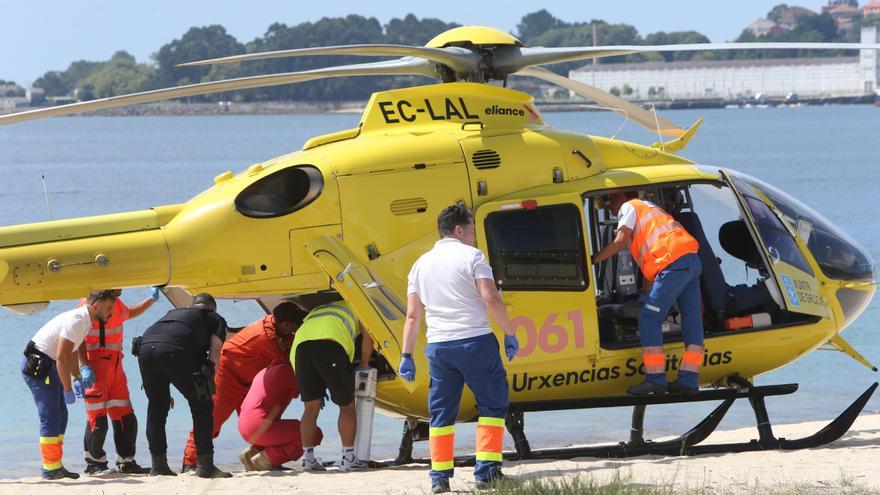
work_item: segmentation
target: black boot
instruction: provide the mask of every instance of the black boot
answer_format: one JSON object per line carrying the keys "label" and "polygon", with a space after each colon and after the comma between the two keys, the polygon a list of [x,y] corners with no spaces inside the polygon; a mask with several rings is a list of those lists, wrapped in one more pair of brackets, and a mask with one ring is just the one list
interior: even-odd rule
{"label": "black boot", "polygon": [[667,394],[668,389],[666,384],[657,384],[646,380],[638,384],[629,386],[627,390],[628,394],[637,396],[656,395]]}
{"label": "black boot", "polygon": [[170,469],[167,462],[167,458],[166,454],[152,454],[152,465],[149,472],[149,476],[178,476],[175,472]]}
{"label": "black boot", "polygon": [[195,475],[202,478],[228,478],[232,477],[232,474],[221,470],[213,464],[213,454],[197,455],[197,468],[195,472]]}
{"label": "black boot", "polygon": [[682,394],[687,396],[691,396],[695,395],[699,393],[699,387],[691,387],[681,384],[679,380],[672,381],[674,382],[669,382],[668,387],[669,393],[674,394]]}

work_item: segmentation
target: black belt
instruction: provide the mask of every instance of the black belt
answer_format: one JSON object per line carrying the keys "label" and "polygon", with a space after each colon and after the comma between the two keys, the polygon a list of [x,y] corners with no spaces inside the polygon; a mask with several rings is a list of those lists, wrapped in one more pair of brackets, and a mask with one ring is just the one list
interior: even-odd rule
{"label": "black belt", "polygon": [[167,344],[194,353],[194,350],[190,344],[178,338],[165,335],[143,335],[141,342],[141,346],[149,344]]}
{"label": "black belt", "polygon": [[53,362],[55,361],[54,359],[36,348],[35,343],[31,340],[29,340],[27,345],[23,353],[26,356],[34,355],[38,355]]}

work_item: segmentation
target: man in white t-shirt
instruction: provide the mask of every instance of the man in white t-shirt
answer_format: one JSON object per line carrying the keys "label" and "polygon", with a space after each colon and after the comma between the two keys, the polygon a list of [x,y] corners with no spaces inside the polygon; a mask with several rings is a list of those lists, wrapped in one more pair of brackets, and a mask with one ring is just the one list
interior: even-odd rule
{"label": "man in white t-shirt", "polygon": [[27,344],[21,364],[21,370],[25,381],[32,393],[40,420],[40,447],[42,459],[42,478],[52,480],[67,478],[75,479],[80,476],[65,469],[62,462],[63,441],[68,419],[67,405],[74,403],[76,397],[83,398],[83,392],[89,385],[80,379],[79,365],[88,366],[84,348],[81,344],[95,322],[105,322],[111,316],[116,297],[112,291],[92,292],[88,299],[87,304],[60,314],[44,325]]}
{"label": "man in white t-shirt", "polygon": [[449,479],[453,476],[454,425],[458,414],[463,387],[466,383],[476,397],[480,415],[478,422],[476,464],[474,474],[478,488],[492,487],[501,476],[502,445],[509,400],[508,383],[497,340],[489,323],[489,312],[504,334],[505,354],[510,361],[520,348],[512,324],[495,284],[492,270],[481,251],[473,247],[476,239],[472,213],[460,202],[443,210],[438,217],[438,229],[441,237],[432,250],[421,256],[413,266],[408,277],[407,315],[404,329],[403,352],[398,374],[409,382],[415,379],[415,366],[411,355],[424,312],[427,322],[427,344],[425,353],[428,358],[430,377],[429,404],[432,493],[449,492]]}

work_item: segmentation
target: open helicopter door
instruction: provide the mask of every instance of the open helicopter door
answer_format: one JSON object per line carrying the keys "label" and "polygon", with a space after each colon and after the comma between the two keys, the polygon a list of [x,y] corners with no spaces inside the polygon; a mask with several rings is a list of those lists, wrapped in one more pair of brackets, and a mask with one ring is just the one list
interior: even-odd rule
{"label": "open helicopter door", "polygon": [[586,229],[581,195],[573,193],[563,193],[558,195],[487,202],[476,211],[478,246],[487,254],[497,284],[507,307],[520,342],[520,350],[510,370],[512,401],[553,399],[574,387],[585,385],[577,373],[557,373],[561,370],[588,369],[595,361],[598,349],[598,331],[595,324],[596,303],[594,295],[588,291],[590,283],[584,233]]}
{"label": "open helicopter door", "polygon": [[[389,363],[399,363],[402,350],[402,336],[405,308],[393,294],[384,289],[384,284],[373,275],[366,265],[360,262],[346,246],[333,236],[325,235],[316,237],[306,243],[306,248],[312,255],[320,266],[331,278],[332,287],[348,302],[357,317],[369,331],[381,353]],[[415,384],[401,380],[403,386],[410,391],[414,390]]]}
{"label": "open helicopter door", "polygon": [[739,204],[741,212],[749,231],[763,258],[765,265],[772,274],[776,282],[776,299],[783,301],[786,311],[822,317],[828,317],[827,305],[820,291],[820,285],[815,276],[812,268],[804,257],[796,233],[792,232],[773,203],[763,194],[733,174],[722,170],[721,175],[734,192]]}

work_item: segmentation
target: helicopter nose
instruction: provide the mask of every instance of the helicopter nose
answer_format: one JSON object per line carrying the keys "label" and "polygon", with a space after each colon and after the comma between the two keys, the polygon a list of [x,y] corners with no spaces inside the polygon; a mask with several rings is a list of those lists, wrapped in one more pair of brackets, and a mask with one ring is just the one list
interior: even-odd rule
{"label": "helicopter nose", "polygon": [[859,317],[869,305],[875,293],[876,284],[865,284],[859,287],[842,287],[836,291],[836,297],[840,305],[844,315],[844,323],[840,330],[843,330]]}
{"label": "helicopter nose", "polygon": [[835,227],[826,224],[817,226],[809,237],[808,247],[825,275],[834,280],[841,282],[841,286],[835,293],[844,315],[844,321],[841,330],[847,327],[863,313],[870,303],[876,290],[877,276],[877,267],[870,252],[852,238]]}

